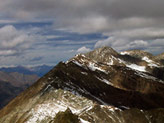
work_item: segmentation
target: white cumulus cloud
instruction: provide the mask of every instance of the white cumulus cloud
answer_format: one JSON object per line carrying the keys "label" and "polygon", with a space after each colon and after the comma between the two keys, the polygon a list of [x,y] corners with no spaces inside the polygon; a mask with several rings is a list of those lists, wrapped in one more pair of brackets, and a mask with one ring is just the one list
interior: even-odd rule
{"label": "white cumulus cloud", "polygon": [[29,48],[31,43],[34,41],[34,37],[25,33],[24,31],[17,30],[14,26],[10,25],[6,25],[6,26],[0,28],[0,55],[12,55],[16,54],[21,53],[25,50]]}
{"label": "white cumulus cloud", "polygon": [[84,46],[80,48],[76,51],[79,53],[85,53],[91,51],[91,49]]}

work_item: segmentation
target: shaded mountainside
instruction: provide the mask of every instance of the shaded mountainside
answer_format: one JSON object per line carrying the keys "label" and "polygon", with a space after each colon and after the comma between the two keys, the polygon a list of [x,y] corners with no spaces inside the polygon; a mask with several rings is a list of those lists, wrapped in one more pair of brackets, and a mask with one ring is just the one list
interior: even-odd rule
{"label": "shaded mountainside", "polygon": [[38,80],[38,79],[46,73],[51,69],[53,68],[52,66],[44,65],[39,65],[41,66],[27,67],[20,66],[12,67],[4,67],[0,68],[0,83],[1,81],[0,90],[0,109],[4,106],[15,97],[23,91],[28,87]]}
{"label": "shaded mountainside", "polygon": [[0,123],[33,123],[37,122],[42,123],[50,123],[57,122],[58,117],[63,119],[63,122],[69,116],[77,122],[86,123],[150,123],[164,123],[164,77],[163,73],[164,69],[162,65],[151,57],[144,54],[140,55],[140,57],[123,53],[119,54],[111,48],[107,47],[103,47],[87,53],[76,55],[75,57],[66,62],[61,62],[29,88],[19,95],[0,111]]}
{"label": "shaded mountainside", "polygon": [[31,85],[40,78],[36,75],[27,75],[15,72],[8,73],[0,71],[0,108],[2,108],[4,106],[10,101],[24,90]]}
{"label": "shaded mountainside", "polygon": [[12,99],[17,95],[25,89],[18,87],[16,87],[7,82],[0,81],[0,108],[1,108],[6,105],[10,100],[11,102],[11,98]]}

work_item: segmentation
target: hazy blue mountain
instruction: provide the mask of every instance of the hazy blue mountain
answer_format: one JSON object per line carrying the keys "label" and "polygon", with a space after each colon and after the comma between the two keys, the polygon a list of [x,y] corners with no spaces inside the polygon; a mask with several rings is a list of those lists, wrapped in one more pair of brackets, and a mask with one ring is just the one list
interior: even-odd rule
{"label": "hazy blue mountain", "polygon": [[22,66],[17,66],[15,67],[4,67],[0,68],[0,71],[7,72],[7,73],[16,72],[28,75],[35,74],[34,72],[30,70],[26,67]]}
{"label": "hazy blue mountain", "polygon": [[0,68],[0,71],[7,72],[7,73],[16,72],[21,73],[27,75],[31,75],[35,74],[39,76],[40,77],[41,77],[45,74],[50,70],[54,67],[53,66],[43,65],[39,65],[41,66],[27,67],[22,66],[10,67],[4,67]]}
{"label": "hazy blue mountain", "polygon": [[29,68],[29,70],[33,72],[39,76],[41,77],[51,70],[54,66],[44,65],[39,65],[41,66],[37,66]]}

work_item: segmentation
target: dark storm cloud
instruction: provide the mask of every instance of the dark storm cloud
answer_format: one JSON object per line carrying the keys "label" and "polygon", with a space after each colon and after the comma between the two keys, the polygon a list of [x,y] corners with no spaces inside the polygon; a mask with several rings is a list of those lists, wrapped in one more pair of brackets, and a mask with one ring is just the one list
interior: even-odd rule
{"label": "dark storm cloud", "polygon": [[[1,1],[1,6],[0,4],[1,9],[12,14],[13,16],[17,16],[22,13],[22,14],[29,13],[26,15],[33,16],[38,16],[42,17],[46,16],[50,18],[54,18],[54,15],[62,16],[66,16],[66,17],[70,16],[77,17],[83,17],[88,16],[92,14],[95,15],[99,15],[108,17],[119,18],[139,17],[158,18],[164,17],[164,12],[163,14],[164,8],[164,1],[162,0],[45,0],[4,0],[6,1]],[[12,13],[16,12],[15,15]],[[23,18],[23,15],[19,15],[22,16]]]}
{"label": "dark storm cloud", "polygon": [[138,28],[149,27],[159,28],[163,25],[164,19],[164,1],[162,0],[45,0],[7,0],[0,2],[0,10],[3,10],[3,15],[9,18],[12,18],[28,20],[33,19],[50,19],[54,20],[54,26],[57,28],[61,28],[68,29],[72,31],[84,33],[95,32],[107,32],[117,30]]}

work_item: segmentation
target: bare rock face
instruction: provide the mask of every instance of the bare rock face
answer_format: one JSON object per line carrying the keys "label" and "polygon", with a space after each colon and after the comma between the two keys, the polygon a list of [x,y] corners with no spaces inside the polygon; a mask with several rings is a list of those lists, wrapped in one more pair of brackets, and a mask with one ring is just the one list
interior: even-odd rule
{"label": "bare rock face", "polygon": [[119,54],[113,49],[109,47],[101,47],[103,48],[98,48],[93,51],[90,52],[85,54],[85,56],[93,60],[100,62],[109,62],[109,59],[113,56],[117,57]]}
{"label": "bare rock face", "polygon": [[155,122],[164,123],[164,89],[163,66],[157,61],[153,60],[154,56],[151,55],[142,51],[136,51],[134,55],[125,54],[120,54],[108,47],[103,47],[87,53],[76,55],[75,57],[66,62],[61,62],[29,88],[13,100],[5,107],[0,112],[0,123],[8,123],[12,122],[25,123],[54,123],[58,118],[56,117],[63,117],[64,123],[66,118],[69,114],[68,122],[73,117],[75,122],[88,123],[137,123],[150,123],[148,122],[157,123]]}
{"label": "bare rock face", "polygon": [[84,55],[88,58],[101,63],[105,63],[109,65],[114,65],[112,64],[119,65],[123,65],[123,64],[120,58],[119,57],[119,53],[118,53],[113,49],[109,47],[101,47],[103,48],[98,48],[93,51],[90,52],[85,54]]}
{"label": "bare rock face", "polygon": [[160,54],[154,57],[156,58],[154,60],[158,62],[162,65],[164,65],[164,53]]}

